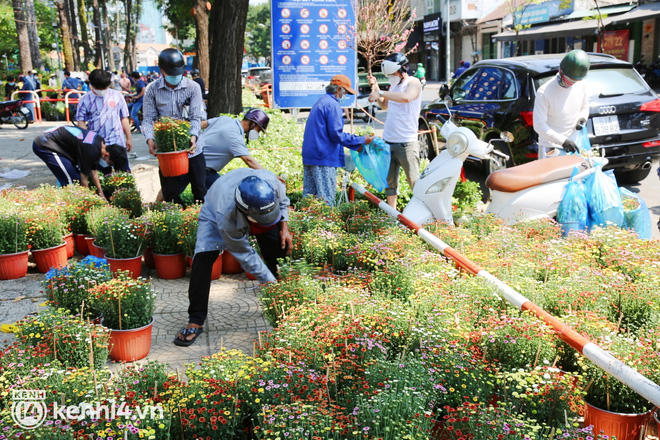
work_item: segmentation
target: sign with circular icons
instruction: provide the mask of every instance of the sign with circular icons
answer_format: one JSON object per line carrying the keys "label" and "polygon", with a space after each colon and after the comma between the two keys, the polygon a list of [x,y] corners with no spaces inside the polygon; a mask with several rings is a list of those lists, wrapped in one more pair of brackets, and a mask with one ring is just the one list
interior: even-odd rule
{"label": "sign with circular icons", "polygon": [[344,55],[340,55],[338,58],[338,63],[343,65],[347,63],[347,57]]}
{"label": "sign with circular icons", "polygon": [[282,33],[287,34],[289,34],[291,32],[291,28],[290,25],[286,24],[285,24],[281,26]]}
{"label": "sign with circular icons", "polygon": [[347,30],[346,25],[342,25],[344,24],[338,26],[337,30],[339,34],[345,34]]}
{"label": "sign with circular icons", "polygon": [[281,12],[281,16],[284,18],[289,18],[291,14],[290,10],[287,8],[283,8]]}
{"label": "sign with circular icons", "polygon": [[286,50],[290,49],[291,48],[291,44],[290,40],[283,40],[282,43],[282,48]]}
{"label": "sign with circular icons", "polygon": [[300,29],[301,34],[309,34],[310,29],[309,25],[305,24],[301,26]]}
{"label": "sign with circular icons", "polygon": [[306,55],[305,55],[301,57],[301,63],[304,65],[308,65],[310,62],[310,57]]}
{"label": "sign with circular icons", "polygon": [[347,17],[347,13],[346,9],[342,8],[341,7],[338,11],[338,17],[342,19],[346,18]]}
{"label": "sign with circular icons", "polygon": [[322,34],[327,34],[329,30],[329,29],[328,25],[323,24],[319,26],[319,32]]}
{"label": "sign with circular icons", "polygon": [[347,48],[347,44],[346,40],[339,40],[338,43],[338,48],[341,49],[345,49]]}
{"label": "sign with circular icons", "polygon": [[284,65],[288,65],[290,64],[292,60],[290,56],[286,55],[282,58],[282,62]]}
{"label": "sign with circular icons", "polygon": [[322,7],[319,11],[319,17],[322,18],[327,18],[329,14],[327,9],[323,8]]}
{"label": "sign with circular icons", "polygon": [[329,45],[328,40],[321,40],[319,43],[319,44],[320,49],[324,49],[322,50],[328,49]]}
{"label": "sign with circular icons", "polygon": [[302,40],[300,44],[300,47],[304,50],[309,49],[310,45],[310,42],[307,40]]}
{"label": "sign with circular icons", "polygon": [[302,18],[308,18],[310,14],[310,13],[309,9],[305,8],[303,8],[302,10],[301,8],[300,14]]}
{"label": "sign with circular icons", "polygon": [[329,57],[325,55],[322,55],[319,59],[320,64],[324,65],[328,63],[329,61]]}

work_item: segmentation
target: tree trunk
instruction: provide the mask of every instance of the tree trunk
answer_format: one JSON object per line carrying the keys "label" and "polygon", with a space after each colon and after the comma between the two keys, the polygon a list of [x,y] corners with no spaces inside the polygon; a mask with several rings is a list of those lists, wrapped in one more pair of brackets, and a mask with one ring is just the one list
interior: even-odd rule
{"label": "tree trunk", "polygon": [[55,5],[57,8],[60,21],[62,41],[62,50],[64,58],[65,69],[71,71],[75,70],[73,59],[73,54],[71,42],[71,36],[68,19],[67,3],[62,0],[56,0]]}
{"label": "tree trunk", "polygon": [[30,47],[31,58],[33,67],[35,69],[43,70],[44,66],[39,47],[39,39],[37,29],[36,15],[35,11],[34,0],[26,0],[25,3],[27,23]]}
{"label": "tree trunk", "polygon": [[12,4],[14,13],[19,51],[21,73],[26,73],[33,69],[30,48],[28,28],[26,24],[26,19],[24,5],[22,0],[12,0]]}
{"label": "tree trunk", "polygon": [[105,30],[102,34],[104,38],[104,45],[106,57],[106,63],[109,67],[111,71],[115,71],[116,69],[114,58],[112,55],[112,45],[110,28],[108,15],[107,0],[101,0],[102,14],[102,18]]}
{"label": "tree trunk", "polygon": [[215,1],[211,12],[210,29],[210,53],[221,54],[223,56],[215,56],[210,64],[209,93],[209,109],[208,114],[213,116],[223,113],[239,114],[242,110],[241,87],[240,76],[243,54],[249,0]]}
{"label": "tree trunk", "polygon": [[102,35],[103,31],[101,23],[101,13],[98,0],[92,0],[93,19],[94,35],[95,35],[94,40],[95,55],[94,62],[96,68],[102,69],[106,68],[103,65],[104,58],[103,57],[103,44]]}
{"label": "tree trunk", "polygon": [[126,22],[126,39],[124,51],[124,64],[127,71],[130,72],[137,70],[136,61],[136,41],[138,29],[138,22],[141,12],[141,0],[125,0]]}
{"label": "tree trunk", "polygon": [[200,71],[200,75],[206,84],[209,84],[209,19],[208,12],[206,8],[207,0],[195,0],[195,5],[193,9],[194,16],[196,23],[196,39],[197,67]]}
{"label": "tree trunk", "polygon": [[[70,28],[70,32],[72,37],[72,46],[73,58],[76,69],[80,69],[82,67],[82,61],[80,57],[80,52],[81,40],[79,37],[77,25],[76,14],[76,7],[75,0],[65,0],[67,4],[67,9],[69,21]],[[85,70],[84,68],[81,70]]]}
{"label": "tree trunk", "polygon": [[78,16],[80,23],[80,38],[84,53],[84,64],[86,68],[91,59],[91,49],[89,44],[88,25],[86,9],[85,0],[77,0]]}

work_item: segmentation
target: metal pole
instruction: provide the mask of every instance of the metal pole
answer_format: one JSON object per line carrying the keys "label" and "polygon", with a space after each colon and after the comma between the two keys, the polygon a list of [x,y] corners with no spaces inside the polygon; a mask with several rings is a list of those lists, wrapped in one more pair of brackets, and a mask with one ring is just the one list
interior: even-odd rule
{"label": "metal pole", "polygon": [[385,203],[356,183],[351,183],[351,187],[357,191],[388,214],[413,231],[425,241],[455,262],[458,266],[479,277],[496,287],[501,297],[522,311],[529,311],[554,329],[557,336],[605,371],[657,406],[660,406],[660,386],[650,380],[618,359],[614,358],[611,354],[578,333],[572,328],[544,310],[515,290],[479,266],[419,225],[411,221],[398,211]]}
{"label": "metal pole", "polygon": [[446,56],[445,54],[446,62],[446,81],[448,85],[451,79],[450,64],[450,0],[446,0]]}

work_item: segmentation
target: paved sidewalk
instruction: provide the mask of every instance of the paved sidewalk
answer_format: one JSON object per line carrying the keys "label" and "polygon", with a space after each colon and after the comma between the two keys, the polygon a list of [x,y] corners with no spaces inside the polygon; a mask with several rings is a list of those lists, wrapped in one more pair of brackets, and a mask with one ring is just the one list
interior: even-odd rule
{"label": "paved sidewalk", "polygon": [[[158,292],[155,311],[151,351],[147,359],[158,360],[169,364],[171,371],[178,370],[182,372],[185,364],[198,362],[201,357],[210,355],[220,350],[221,345],[229,349],[238,349],[251,355],[254,349],[254,343],[258,338],[258,332],[270,329],[262,315],[258,299],[259,291],[258,283],[247,279],[245,273],[233,275],[224,275],[219,279],[212,282],[209,303],[209,315],[202,334],[191,347],[179,347],[171,343],[179,329],[187,324],[188,291],[189,273],[183,279],[167,280],[157,278],[156,271],[143,265],[143,277],[152,277],[154,289]],[[31,264],[27,277],[18,280],[0,281],[0,324],[14,323],[26,315],[37,311],[46,298],[42,291],[40,282],[44,279],[44,275],[37,272],[35,266]],[[0,346],[6,346],[15,340],[14,334],[4,333],[0,337]]]}

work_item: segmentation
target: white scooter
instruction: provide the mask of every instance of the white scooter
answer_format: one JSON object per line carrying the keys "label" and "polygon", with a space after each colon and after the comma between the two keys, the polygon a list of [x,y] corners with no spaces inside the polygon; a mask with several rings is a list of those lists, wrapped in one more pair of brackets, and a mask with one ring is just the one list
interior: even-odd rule
{"label": "white scooter", "polygon": [[[511,223],[524,219],[549,217],[554,218],[574,169],[577,165],[579,172],[574,178],[582,179],[595,171],[594,160],[575,155],[567,155],[538,160],[521,165],[492,172],[485,183],[491,191],[491,200],[485,212],[495,214]],[[450,118],[442,124],[441,133],[446,141],[445,149],[425,168],[413,189],[413,196],[403,212],[404,216],[418,224],[428,223],[437,220],[453,224],[451,200],[464,162],[468,156],[491,160],[500,168],[510,157],[494,149],[492,142],[487,143],[477,138],[474,132],[465,127],[457,127],[451,119],[451,113],[448,107]],[[513,138],[511,133],[503,132],[502,139],[510,143]],[[604,165],[607,161],[603,158],[598,158],[598,163]]]}

